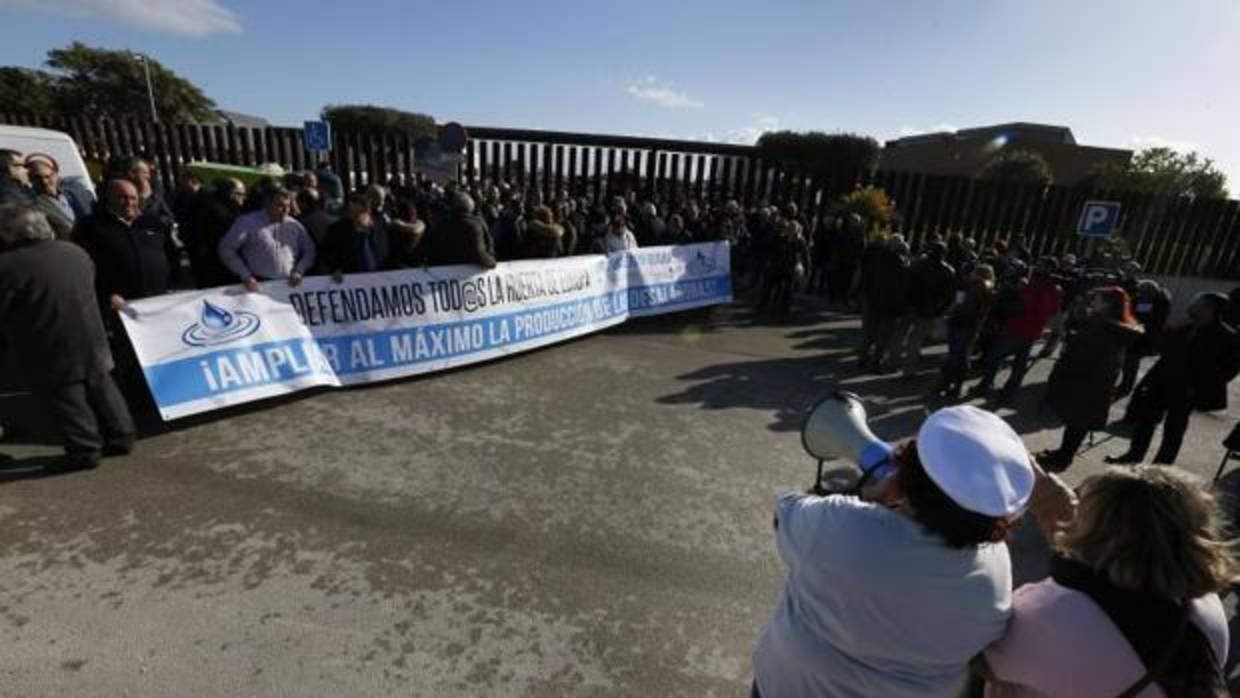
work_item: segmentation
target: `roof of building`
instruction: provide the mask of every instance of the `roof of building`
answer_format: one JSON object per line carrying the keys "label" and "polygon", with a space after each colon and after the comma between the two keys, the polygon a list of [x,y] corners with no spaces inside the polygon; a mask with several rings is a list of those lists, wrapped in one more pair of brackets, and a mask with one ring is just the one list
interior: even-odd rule
{"label": "roof of building", "polygon": [[909,145],[948,140],[992,139],[1001,136],[1020,136],[1022,140],[1031,140],[1076,145],[1076,140],[1070,128],[1065,126],[1024,122],[1012,122],[1000,124],[963,129],[954,132],[946,131],[911,136],[887,141],[884,147],[898,147]]}
{"label": "roof of building", "polygon": [[236,127],[253,128],[263,128],[267,127],[271,124],[263,117],[226,110],[221,109],[217,109],[216,112],[223,121]]}

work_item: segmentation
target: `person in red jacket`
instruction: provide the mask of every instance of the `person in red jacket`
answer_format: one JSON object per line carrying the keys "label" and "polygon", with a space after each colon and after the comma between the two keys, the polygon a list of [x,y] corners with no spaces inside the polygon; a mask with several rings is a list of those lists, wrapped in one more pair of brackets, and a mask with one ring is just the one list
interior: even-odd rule
{"label": "person in red jacket", "polygon": [[972,394],[986,397],[990,396],[996,376],[1005,358],[1012,357],[1012,371],[999,396],[999,402],[1011,402],[1020,388],[1028,366],[1033,344],[1040,339],[1049,321],[1060,309],[1063,298],[1063,290],[1051,278],[1051,262],[1044,262],[1034,273],[1031,279],[1020,281],[1012,291],[1012,312],[1004,324],[997,339],[985,357],[982,377]]}

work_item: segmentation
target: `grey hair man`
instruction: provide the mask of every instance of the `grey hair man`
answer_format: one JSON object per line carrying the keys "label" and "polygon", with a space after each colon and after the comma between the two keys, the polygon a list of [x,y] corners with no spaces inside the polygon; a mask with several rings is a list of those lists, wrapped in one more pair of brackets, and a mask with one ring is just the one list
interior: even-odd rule
{"label": "grey hair man", "polygon": [[24,386],[45,402],[59,431],[67,455],[51,469],[68,470],[96,467],[101,456],[125,454],[132,449],[135,433],[132,417],[111,376],[113,361],[96,301],[93,262],[78,245],[57,240],[44,214],[22,205],[4,205],[0,207],[0,243],[5,251],[0,256],[0,345],[5,346],[16,365],[6,365],[6,370],[26,381]]}
{"label": "grey hair man", "polygon": [[72,229],[78,218],[78,210],[73,199],[61,188],[58,169],[53,163],[42,159],[33,159],[26,164],[32,188],[34,206],[47,216],[48,220],[59,239],[67,239],[71,237]]}

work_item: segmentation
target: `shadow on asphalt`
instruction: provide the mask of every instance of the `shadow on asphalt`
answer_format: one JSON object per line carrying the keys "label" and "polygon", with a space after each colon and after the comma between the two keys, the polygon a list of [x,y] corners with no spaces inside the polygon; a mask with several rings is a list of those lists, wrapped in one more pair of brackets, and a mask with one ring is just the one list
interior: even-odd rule
{"label": "shadow on asphalt", "polygon": [[[718,364],[678,376],[678,380],[691,384],[679,392],[658,398],[662,404],[697,405],[706,410],[746,408],[773,412],[772,431],[799,431],[807,410],[823,396],[839,388],[858,394],[865,401],[868,415],[876,434],[895,441],[910,436],[930,411],[945,404],[926,395],[937,376],[937,356],[924,359],[921,374],[908,379],[899,373],[872,374],[859,367],[855,351],[863,339],[854,315],[811,307],[796,309],[794,317],[812,317],[812,321],[789,323],[788,338],[800,341],[793,347],[806,353],[801,356],[737,361]],[[1045,383],[1027,379],[1015,402],[999,413],[1022,435],[1059,424],[1053,414],[1041,407]],[[752,309],[736,308],[719,319],[728,325],[767,324],[761,314]],[[666,331],[673,326],[670,318],[660,331]],[[1100,433],[1092,446],[1099,446]]]}
{"label": "shadow on asphalt", "polygon": [[63,470],[57,470],[60,460],[59,456],[39,456],[20,458],[14,458],[0,451],[0,483],[60,476],[70,474]]}

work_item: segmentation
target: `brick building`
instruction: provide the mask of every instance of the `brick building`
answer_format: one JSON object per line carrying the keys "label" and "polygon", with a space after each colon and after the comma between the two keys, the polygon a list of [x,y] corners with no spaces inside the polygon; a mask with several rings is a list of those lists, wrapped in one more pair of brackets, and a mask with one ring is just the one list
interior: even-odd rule
{"label": "brick building", "polygon": [[955,132],[942,132],[906,137],[885,142],[880,159],[880,169],[892,171],[910,171],[946,175],[977,176],[992,159],[1003,152],[1019,149],[1040,153],[1051,168],[1055,184],[1069,186],[1079,183],[1097,166],[1104,163],[1127,163],[1133,152],[1128,150],[1079,145],[1069,127],[1019,122],[959,130]]}

